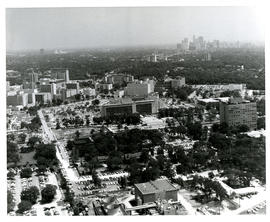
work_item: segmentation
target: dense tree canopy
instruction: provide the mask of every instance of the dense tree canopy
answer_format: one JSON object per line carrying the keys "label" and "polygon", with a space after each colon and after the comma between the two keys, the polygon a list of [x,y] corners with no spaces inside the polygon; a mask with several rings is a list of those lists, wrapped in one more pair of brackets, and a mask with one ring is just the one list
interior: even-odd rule
{"label": "dense tree canopy", "polygon": [[39,189],[35,186],[33,186],[27,189],[22,191],[21,194],[21,200],[28,201],[32,204],[35,204],[38,198],[39,194]]}
{"label": "dense tree canopy", "polygon": [[48,203],[52,202],[56,194],[56,187],[54,185],[48,184],[47,184],[45,188],[41,191],[42,202],[44,203]]}

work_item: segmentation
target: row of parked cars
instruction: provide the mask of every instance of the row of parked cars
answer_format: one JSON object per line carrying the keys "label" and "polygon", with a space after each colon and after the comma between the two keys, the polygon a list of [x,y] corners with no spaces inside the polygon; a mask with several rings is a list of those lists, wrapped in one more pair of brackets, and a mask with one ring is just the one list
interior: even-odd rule
{"label": "row of parked cars", "polygon": [[250,214],[254,214],[258,213],[258,211],[264,208],[265,208],[266,204],[266,201],[263,202],[251,209],[247,210],[247,213]]}
{"label": "row of parked cars", "polygon": [[32,185],[33,187],[32,178],[32,177],[28,178],[21,178],[21,182],[22,190],[24,190],[30,188]]}
{"label": "row of parked cars", "polygon": [[50,216],[55,215],[55,216],[60,215],[59,211],[53,206],[54,207],[44,207],[44,213],[46,216]]}

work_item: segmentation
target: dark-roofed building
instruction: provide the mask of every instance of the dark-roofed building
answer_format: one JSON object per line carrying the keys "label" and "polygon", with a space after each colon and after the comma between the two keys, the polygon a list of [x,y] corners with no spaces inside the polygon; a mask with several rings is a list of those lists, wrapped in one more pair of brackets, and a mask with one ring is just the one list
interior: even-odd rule
{"label": "dark-roofed building", "polygon": [[152,114],[157,113],[159,108],[159,104],[158,99],[150,99],[152,98],[147,99],[133,100],[129,98],[123,98],[119,100],[111,101],[110,103],[102,105],[101,108],[101,115],[104,116],[110,116],[128,114],[136,113],[143,114]]}
{"label": "dark-roofed building", "polygon": [[137,202],[138,203],[142,203],[142,204],[156,201],[159,199],[164,200],[168,200],[172,199],[173,201],[177,201],[177,196],[178,188],[174,187],[167,179],[158,179],[158,180],[137,184],[134,185],[135,189],[135,198]]}

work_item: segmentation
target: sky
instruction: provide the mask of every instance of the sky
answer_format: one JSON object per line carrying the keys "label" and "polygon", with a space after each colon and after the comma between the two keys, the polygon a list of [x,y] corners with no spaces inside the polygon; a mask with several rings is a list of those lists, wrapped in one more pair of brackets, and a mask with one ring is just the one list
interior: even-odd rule
{"label": "sky", "polygon": [[100,8],[10,8],[6,9],[6,44],[7,50],[19,50],[67,48],[98,47],[114,47],[143,45],[176,44],[186,37],[191,39],[193,35],[202,36],[207,40],[211,41],[215,39],[222,41],[261,42],[264,41],[264,26],[259,12],[250,7],[224,6],[208,7],[210,6],[196,7],[179,6],[181,7],[156,7],[118,8],[114,7]]}

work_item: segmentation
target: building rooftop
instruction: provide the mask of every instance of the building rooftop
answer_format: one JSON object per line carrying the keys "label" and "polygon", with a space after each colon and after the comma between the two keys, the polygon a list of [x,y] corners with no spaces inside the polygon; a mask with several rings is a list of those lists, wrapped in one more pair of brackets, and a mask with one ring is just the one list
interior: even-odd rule
{"label": "building rooftop", "polygon": [[167,179],[161,179],[157,180],[144,183],[137,184],[133,185],[143,194],[147,194],[154,193],[162,191],[170,191],[177,190],[177,188],[172,185]]}

